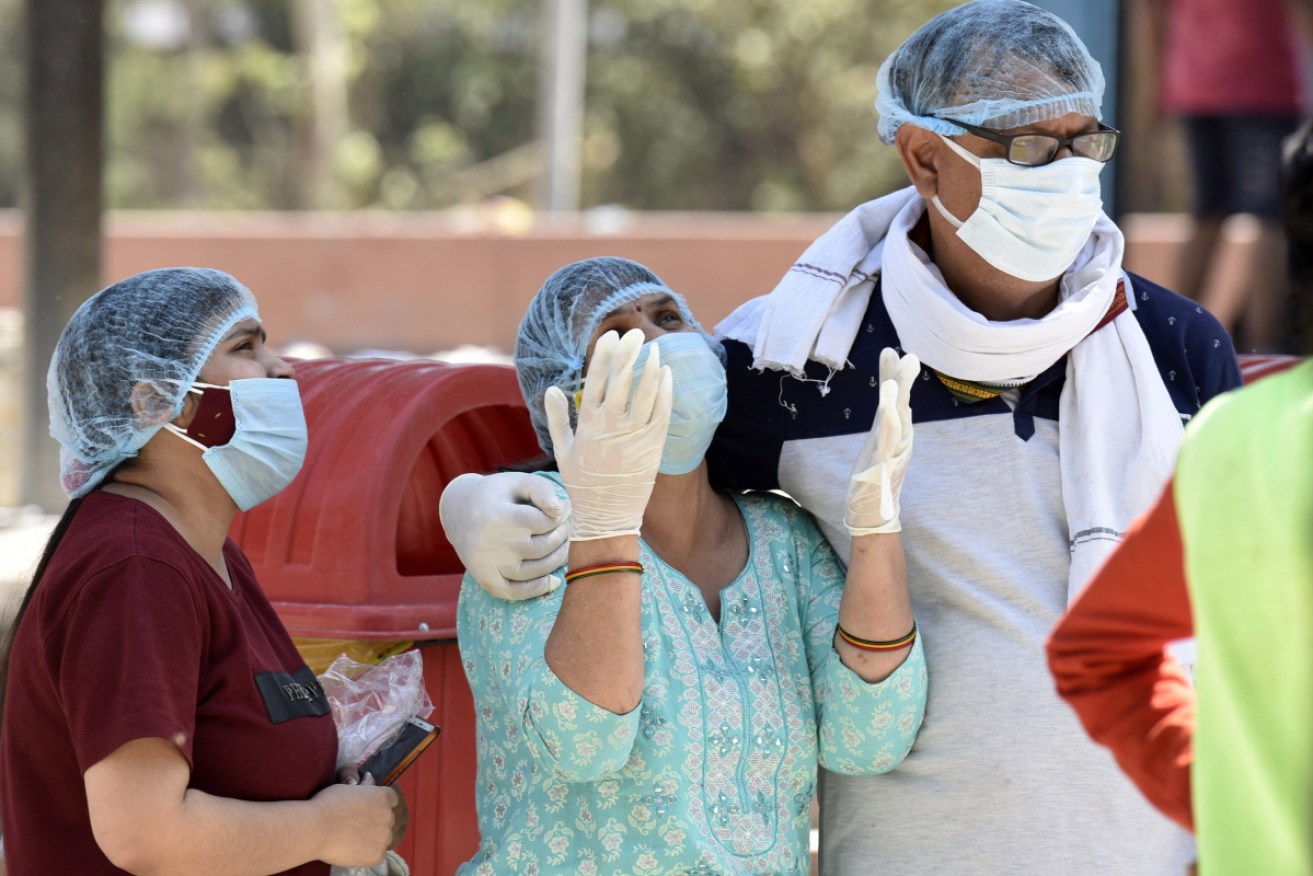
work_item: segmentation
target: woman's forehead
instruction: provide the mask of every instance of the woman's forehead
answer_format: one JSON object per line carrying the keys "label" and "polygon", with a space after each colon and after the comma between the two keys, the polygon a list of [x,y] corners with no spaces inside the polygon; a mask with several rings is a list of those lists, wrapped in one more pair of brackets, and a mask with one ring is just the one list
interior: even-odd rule
{"label": "woman's forehead", "polygon": [[603,319],[621,315],[627,312],[633,312],[652,307],[657,307],[676,304],[676,300],[673,295],[667,292],[649,292],[626,302],[617,305],[603,315]]}
{"label": "woman's forehead", "polygon": [[224,340],[228,340],[240,336],[250,334],[258,334],[263,336],[264,332],[261,322],[257,319],[253,317],[245,317],[237,322],[225,333]]}

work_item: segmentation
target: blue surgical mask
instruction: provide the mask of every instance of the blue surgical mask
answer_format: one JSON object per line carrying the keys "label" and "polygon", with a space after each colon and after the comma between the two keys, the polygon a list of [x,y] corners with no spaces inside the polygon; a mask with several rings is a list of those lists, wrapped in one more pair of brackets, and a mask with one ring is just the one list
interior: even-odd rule
{"label": "blue surgical mask", "polygon": [[675,332],[662,335],[643,346],[635,366],[636,374],[643,366],[653,343],[659,347],[661,364],[669,367],[672,373],[673,399],[671,418],[658,472],[669,475],[678,475],[690,473],[703,461],[717,427],[724,418],[727,408],[726,373],[720,357],[707,338],[699,332]]}
{"label": "blue surgical mask", "polygon": [[218,446],[206,446],[172,423],[166,423],[165,428],[202,449],[204,461],[237,506],[244,512],[272,497],[287,487],[300,471],[306,455],[308,434],[298,386],[295,380],[279,378],[234,379],[226,387],[196,382],[189,391],[226,392],[230,394],[235,429],[230,440]]}

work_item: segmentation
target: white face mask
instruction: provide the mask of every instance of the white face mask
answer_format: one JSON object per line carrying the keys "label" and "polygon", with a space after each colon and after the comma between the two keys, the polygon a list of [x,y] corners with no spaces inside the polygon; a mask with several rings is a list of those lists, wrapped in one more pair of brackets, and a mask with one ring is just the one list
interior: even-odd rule
{"label": "white face mask", "polygon": [[235,428],[231,438],[224,443],[211,446],[200,442],[187,433],[198,428],[195,422],[186,432],[172,423],[166,423],[165,428],[203,450],[205,463],[240,509],[246,511],[277,494],[291,483],[303,465],[308,443],[307,427],[296,380],[276,378],[233,379],[226,387],[195,382],[191,390],[228,391]]}
{"label": "white face mask", "polygon": [[1105,164],[1091,159],[1073,156],[1035,167],[1024,167],[1000,158],[982,159],[941,134],[950,148],[980,171],[983,192],[977,209],[964,221],[953,216],[935,195],[931,201],[943,217],[957,228],[957,236],[994,268],[1020,279],[1039,282],[1059,277],[1073,264],[1103,211],[1098,177]]}

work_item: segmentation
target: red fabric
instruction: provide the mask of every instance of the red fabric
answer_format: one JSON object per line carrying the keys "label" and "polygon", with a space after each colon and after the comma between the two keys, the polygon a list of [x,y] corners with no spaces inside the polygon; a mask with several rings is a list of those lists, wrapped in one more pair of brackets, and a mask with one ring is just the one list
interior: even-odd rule
{"label": "red fabric", "polygon": [[[3,808],[5,856],[9,874],[76,873],[85,876],[121,872],[102,855],[91,834],[82,773],[132,739],[155,737],[175,740],[193,766],[190,786],[214,795],[256,801],[304,799],[334,781],[337,737],[331,716],[301,717],[273,725],[253,677],[269,670],[297,671],[305,666],[236,545],[229,540],[224,549],[233,585],[232,591],[157,512],[136,500],[98,491],[85,498],[39,586],[15,639],[0,747],[0,804]],[[328,874],[329,866],[313,862],[289,873]]]}
{"label": "red fabric", "polygon": [[1286,0],[1167,0],[1162,92],[1163,108],[1170,112],[1191,115],[1222,115],[1248,113],[1297,114],[1301,108],[1301,96],[1296,25],[1290,16]]}
{"label": "red fabric", "polygon": [[1125,292],[1125,280],[1118,280],[1114,296],[1107,311],[1100,321],[1089,334],[1096,332],[1108,324],[1129,308]]}
{"label": "red fabric", "polygon": [[1158,503],[1131,527],[1120,546],[1052,632],[1048,645],[1049,664],[1061,696],[1074,708],[1091,738],[1110,749],[1121,767],[1155,806],[1185,827],[1192,829],[1190,771],[1195,713],[1194,691],[1181,666],[1163,651],[1167,643],[1192,636],[1193,630],[1178,522],[1170,483]]}

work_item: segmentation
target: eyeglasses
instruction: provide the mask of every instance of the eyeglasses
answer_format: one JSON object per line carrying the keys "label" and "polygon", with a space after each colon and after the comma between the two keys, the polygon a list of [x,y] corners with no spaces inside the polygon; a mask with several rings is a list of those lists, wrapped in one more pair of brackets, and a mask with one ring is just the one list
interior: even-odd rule
{"label": "eyeglasses", "polygon": [[1063,146],[1069,146],[1074,155],[1105,163],[1112,158],[1116,149],[1120,132],[1116,129],[1100,124],[1099,131],[1079,134],[1065,138],[1045,134],[1029,133],[1005,135],[952,119],[944,119],[975,135],[1007,146],[1006,160],[1014,164],[1031,167],[1049,164]]}

